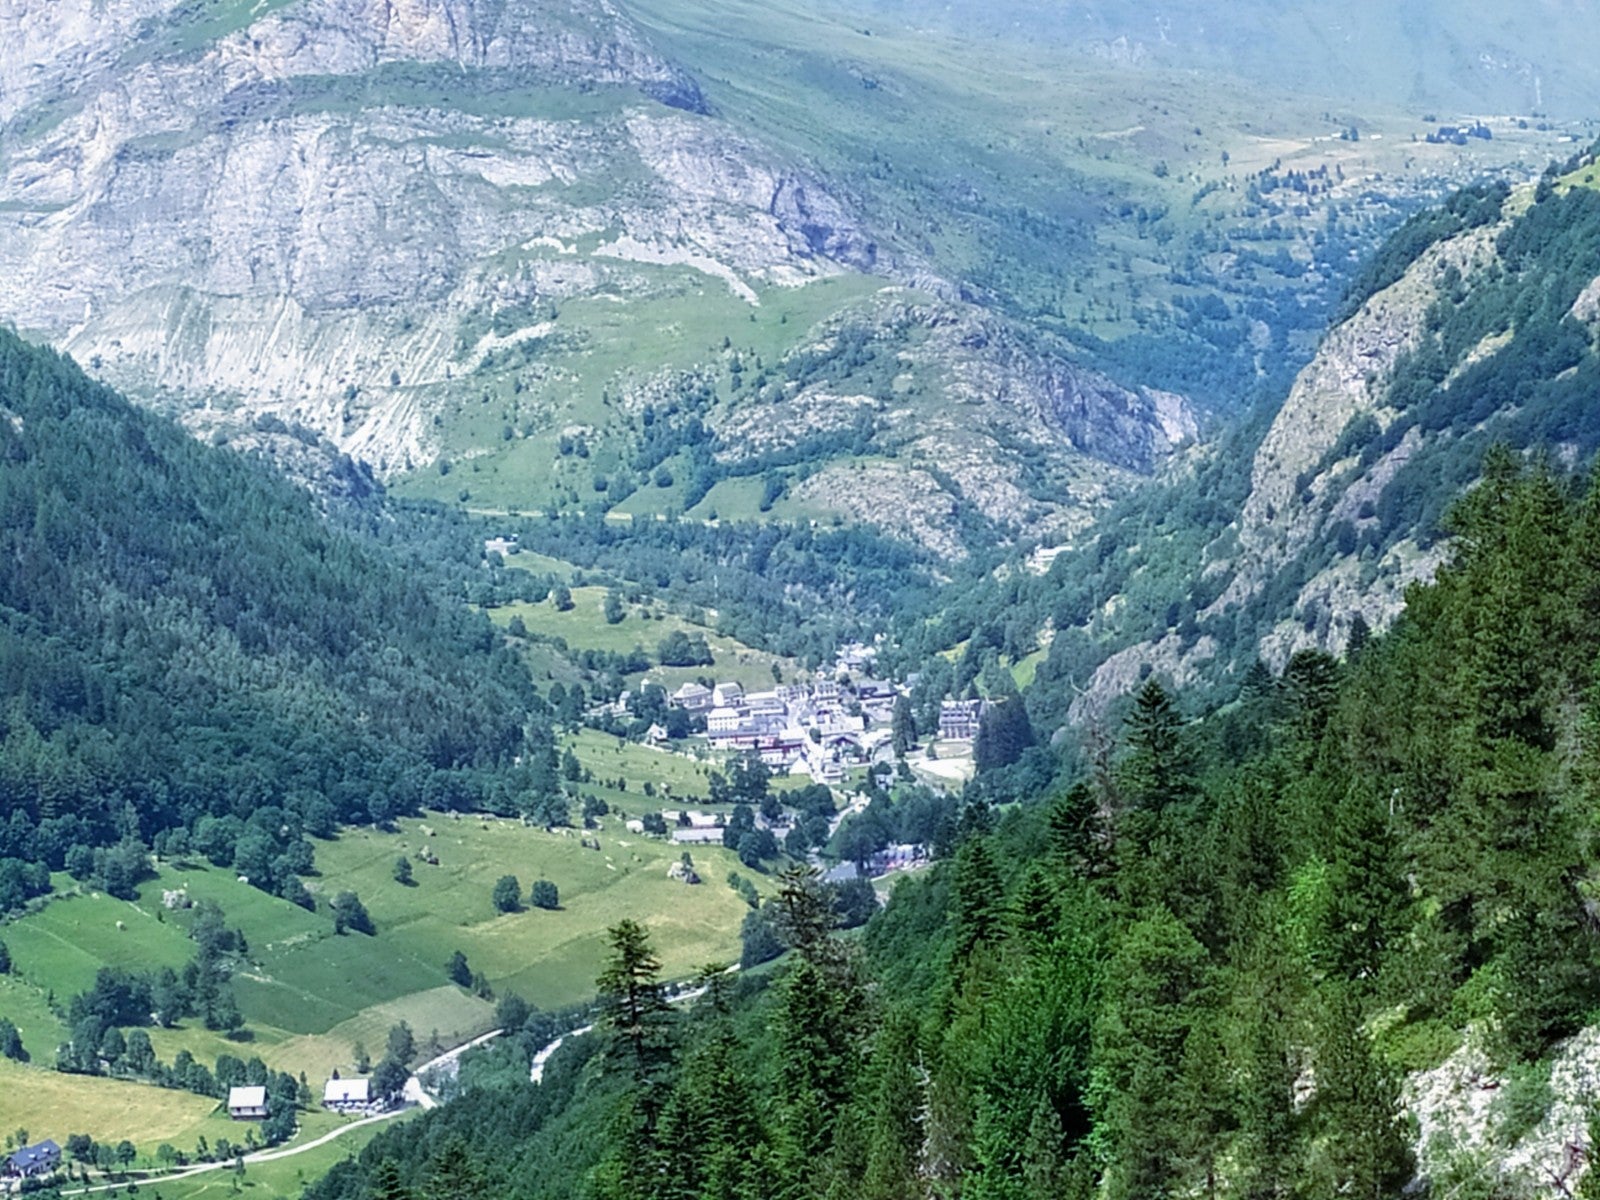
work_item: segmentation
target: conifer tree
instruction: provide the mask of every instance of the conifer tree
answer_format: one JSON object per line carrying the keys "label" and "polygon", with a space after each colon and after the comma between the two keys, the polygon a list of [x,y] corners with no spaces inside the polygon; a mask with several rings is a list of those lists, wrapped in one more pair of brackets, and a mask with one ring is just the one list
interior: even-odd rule
{"label": "conifer tree", "polygon": [[600,1007],[599,1025],[608,1035],[607,1059],[639,1095],[640,1112],[652,1126],[660,1101],[658,1091],[671,1060],[670,1011],[659,975],[661,967],[650,946],[646,928],[629,918],[608,929],[607,938],[611,953],[596,983]]}
{"label": "conifer tree", "polygon": [[1318,1033],[1316,1110],[1323,1137],[1323,1158],[1320,1166],[1329,1194],[1361,1200],[1384,1200],[1397,1195],[1415,1173],[1409,1132],[1402,1116],[1398,1084],[1372,1053],[1369,1040],[1360,1025],[1359,1012],[1351,996],[1337,988],[1325,997]]}

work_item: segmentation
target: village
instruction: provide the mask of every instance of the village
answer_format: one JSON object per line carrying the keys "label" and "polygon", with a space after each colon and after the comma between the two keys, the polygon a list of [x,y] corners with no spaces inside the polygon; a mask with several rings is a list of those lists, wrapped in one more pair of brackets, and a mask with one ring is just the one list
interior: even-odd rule
{"label": "village", "polygon": [[[836,651],[835,678],[820,678],[807,683],[777,684],[770,690],[746,691],[739,682],[685,682],[667,696],[668,708],[683,710],[710,750],[756,756],[775,774],[807,774],[815,782],[835,786],[843,783],[852,768],[862,768],[883,759],[890,742],[896,702],[916,684],[915,676],[901,685],[873,676],[876,651],[869,645],[854,642]],[[986,705],[985,700],[941,700],[937,736],[940,741],[970,743],[975,739]],[[626,716],[631,695],[625,691],[615,703],[596,706],[590,714],[599,718]],[[668,730],[657,722],[644,734],[647,743],[660,747],[669,743]]]}

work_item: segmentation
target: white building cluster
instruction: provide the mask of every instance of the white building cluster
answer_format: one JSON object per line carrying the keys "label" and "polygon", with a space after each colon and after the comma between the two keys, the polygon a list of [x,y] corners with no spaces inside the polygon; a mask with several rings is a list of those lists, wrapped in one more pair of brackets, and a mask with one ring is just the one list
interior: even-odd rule
{"label": "white building cluster", "polygon": [[[685,683],[669,696],[669,704],[705,719],[707,740],[713,749],[757,754],[771,769],[789,771],[804,770],[819,782],[838,783],[851,763],[864,761],[874,740],[870,732],[891,725],[895,702],[902,690],[891,683],[868,678],[848,685],[832,680],[777,686],[768,691],[746,692],[737,682],[723,682],[709,688],[699,683]],[[855,644],[839,652],[840,670],[859,671],[870,668],[876,652]]]}

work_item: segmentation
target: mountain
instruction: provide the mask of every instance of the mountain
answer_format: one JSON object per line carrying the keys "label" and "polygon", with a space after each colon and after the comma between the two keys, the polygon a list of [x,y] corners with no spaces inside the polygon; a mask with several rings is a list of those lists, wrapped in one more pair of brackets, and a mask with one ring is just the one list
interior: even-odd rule
{"label": "mountain", "polygon": [[423,804],[506,805],[535,786],[514,761],[550,745],[527,674],[484,619],[443,598],[443,570],[396,559],[360,537],[331,529],[305,492],[235,454],[202,445],[174,424],[133,407],[54,353],[0,332],[0,776],[0,908],[10,909],[49,883],[76,849],[134,848],[114,879],[95,866],[100,885],[120,896],[136,881],[148,847],[206,828],[218,862],[227,862],[247,816],[268,847],[253,856],[252,882],[298,901],[311,854],[302,834],[331,835],[338,822],[382,820]]}
{"label": "mountain", "polygon": [[[975,65],[966,44],[822,6],[557,0],[312,0],[119,5],[113,18],[77,1],[17,5],[0,63],[0,319],[65,350],[95,375],[214,439],[269,453],[302,478],[349,455],[400,493],[497,511],[592,510],[873,523],[946,557],[1027,536],[1059,541],[1088,524],[1203,433],[1206,413],[1234,411],[1274,362],[1304,354],[1358,251],[1420,200],[1493,167],[1535,171],[1554,135],[1507,119],[1464,147],[1402,140],[1426,128],[1415,115],[1363,114],[1366,141],[1340,140],[1352,120],[1320,105],[1157,69],[1130,80],[1033,47],[1006,46],[1001,64]],[[677,408],[675,444],[646,434],[645,415]]]}
{"label": "mountain", "polygon": [[1512,9],[1490,2],[1448,3],[1438,0],[1404,4],[1312,2],[1288,8],[1268,3],[1218,5],[1184,2],[1155,6],[1107,0],[1060,5],[1041,0],[978,3],[973,0],[874,0],[869,9],[925,26],[976,31],[994,37],[1054,40],[1096,60],[1128,65],[1155,64],[1190,70],[1222,71],[1259,84],[1357,104],[1495,112],[1539,112],[1588,117],[1600,106],[1600,93],[1581,47],[1581,36],[1600,14],[1592,4],[1549,1]]}
{"label": "mountain", "polygon": [[1600,433],[1589,400],[1600,363],[1595,337],[1600,289],[1600,201],[1593,148],[1548,171],[1538,184],[1513,191],[1497,185],[1468,190],[1407,223],[1365,268],[1344,306],[1348,315],[1330,330],[1312,361],[1302,370],[1254,452],[1237,511],[1190,562],[1198,594],[1196,629],[1212,636],[1203,646],[1175,631],[1138,642],[1099,668],[1079,702],[1079,713],[1130,687],[1133,667],[1149,661],[1190,681],[1238,672],[1258,654],[1277,667],[1305,647],[1344,652],[1354,631],[1384,629],[1400,614],[1411,583],[1429,579],[1456,549],[1448,508],[1477,479],[1484,456],[1494,444],[1568,464],[1587,462],[1600,446]]}

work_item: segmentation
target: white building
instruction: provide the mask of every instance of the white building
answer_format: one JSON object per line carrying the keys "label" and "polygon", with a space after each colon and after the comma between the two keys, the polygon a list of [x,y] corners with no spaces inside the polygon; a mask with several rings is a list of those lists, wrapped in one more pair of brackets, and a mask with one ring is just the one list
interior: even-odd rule
{"label": "white building", "polygon": [[707,718],[707,732],[711,734],[726,733],[734,733],[746,723],[743,713],[738,709],[727,706],[720,706],[712,709]]}
{"label": "white building", "polygon": [[672,703],[691,713],[698,713],[706,711],[713,707],[713,692],[699,683],[691,682],[683,683],[670,697]]}
{"label": "white building", "polygon": [[265,1086],[244,1086],[230,1088],[228,1099],[228,1109],[230,1117],[234,1119],[262,1119],[267,1116],[266,1091]]}
{"label": "white building", "polygon": [[341,1112],[346,1112],[366,1108],[370,1103],[370,1081],[364,1078],[340,1079],[336,1078],[329,1080],[325,1086],[323,1101],[324,1107]]}
{"label": "white building", "polygon": [[724,682],[716,685],[712,692],[712,702],[714,707],[722,707],[738,705],[742,700],[744,695],[742,686],[736,682]]}

